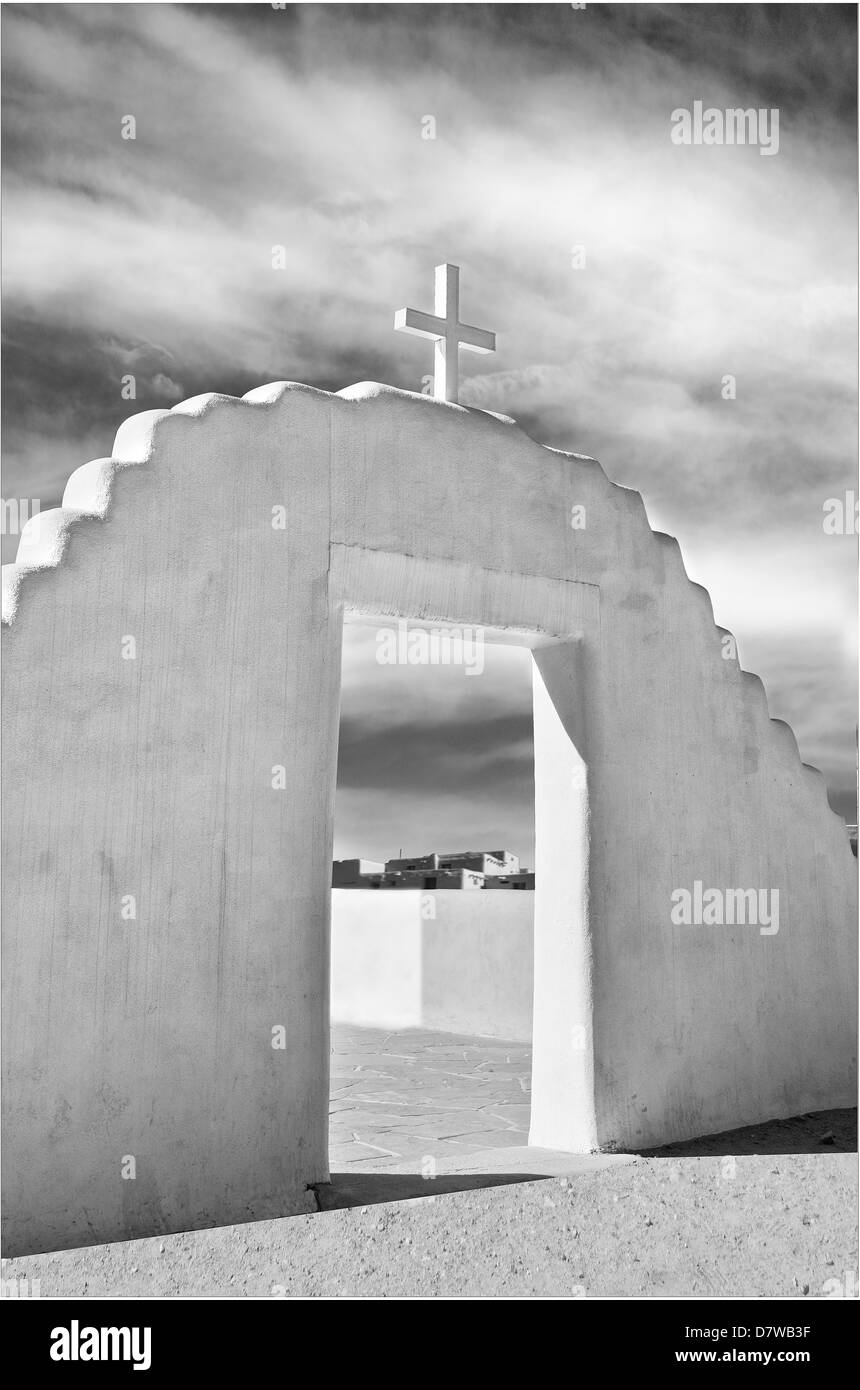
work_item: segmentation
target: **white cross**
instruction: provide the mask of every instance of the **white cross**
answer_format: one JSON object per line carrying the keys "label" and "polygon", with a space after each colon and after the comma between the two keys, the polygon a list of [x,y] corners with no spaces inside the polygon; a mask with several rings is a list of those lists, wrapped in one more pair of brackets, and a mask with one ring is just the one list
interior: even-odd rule
{"label": "white cross", "polygon": [[487,353],[495,351],[496,341],[493,332],[466,325],[459,321],[459,266],[444,263],[435,268],[435,315],[407,308],[396,311],[394,322],[395,330],[408,332],[435,340],[434,398],[457,403],[459,386],[458,351],[460,346],[476,352]]}

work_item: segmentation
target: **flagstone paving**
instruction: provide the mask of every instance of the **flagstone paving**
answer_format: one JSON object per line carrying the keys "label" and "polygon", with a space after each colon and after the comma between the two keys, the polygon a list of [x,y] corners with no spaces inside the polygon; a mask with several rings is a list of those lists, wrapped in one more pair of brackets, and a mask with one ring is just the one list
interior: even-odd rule
{"label": "flagstone paving", "polygon": [[531,1047],[522,1043],[467,1037],[414,1029],[393,1032],[333,1024],[331,1031],[330,1165],[333,1172],[383,1170],[405,1165],[432,1171],[439,1163],[450,1169],[451,1161],[482,1150],[527,1145],[530,1107]]}

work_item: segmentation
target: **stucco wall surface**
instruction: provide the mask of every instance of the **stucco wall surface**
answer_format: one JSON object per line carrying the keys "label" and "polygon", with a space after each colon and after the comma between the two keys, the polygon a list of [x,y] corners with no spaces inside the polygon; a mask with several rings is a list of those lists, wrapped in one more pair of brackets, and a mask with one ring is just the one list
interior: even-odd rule
{"label": "stucco wall surface", "polygon": [[[854,860],[819,773],[801,764],[791,730],[770,719],[761,682],[724,657],[707,592],[687,579],[676,540],[651,532],[639,494],[613,485],[595,461],[542,448],[504,420],[366,382],[335,395],[281,382],[237,400],[214,395],[128,420],[111,453],[71,476],[62,507],[27,524],[16,566],[4,567],[4,1085],[7,1254],[225,1223],[309,1209],[307,1185],[327,1176],[329,886],[339,698],[341,621],[352,612],[475,624],[535,649],[536,870],[533,1142],[569,1149],[653,1144],[852,1100],[854,1081]],[[675,926],[670,894],[699,880],[707,887],[779,890],[780,930],[773,936],[747,926]],[[572,505],[586,507],[586,529],[571,529]],[[276,506],[285,507],[286,527],[271,525]]]}

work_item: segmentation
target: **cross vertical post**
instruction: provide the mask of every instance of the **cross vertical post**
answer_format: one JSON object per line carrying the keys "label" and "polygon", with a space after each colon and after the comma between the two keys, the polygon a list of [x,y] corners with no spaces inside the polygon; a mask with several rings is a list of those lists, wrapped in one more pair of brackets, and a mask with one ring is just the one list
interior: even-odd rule
{"label": "cross vertical post", "polygon": [[434,315],[408,308],[397,310],[393,328],[432,339],[434,343],[434,399],[457,403],[459,389],[459,365],[458,356],[460,347],[483,353],[495,351],[496,340],[493,332],[461,323],[459,319],[459,266],[447,263],[435,267]]}
{"label": "cross vertical post", "polygon": [[445,322],[445,336],[436,340],[434,358],[434,395],[436,399],[457,402],[459,389],[459,348],[456,332],[459,316],[459,267],[447,263],[435,267],[435,284],[434,307],[435,315]]}

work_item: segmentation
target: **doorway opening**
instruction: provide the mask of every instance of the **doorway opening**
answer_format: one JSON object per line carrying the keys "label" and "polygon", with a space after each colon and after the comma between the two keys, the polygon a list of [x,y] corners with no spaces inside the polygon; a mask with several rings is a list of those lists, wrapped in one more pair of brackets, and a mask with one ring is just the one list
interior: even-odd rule
{"label": "doorway opening", "polygon": [[343,628],[341,710],[332,874],[330,1152],[334,1204],[390,1199],[533,1177],[528,1153],[532,1059],[535,870],[535,822],[532,657],[529,648],[486,639],[482,630],[357,616]]}

